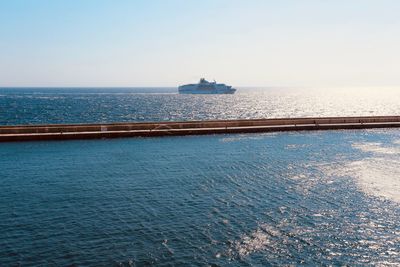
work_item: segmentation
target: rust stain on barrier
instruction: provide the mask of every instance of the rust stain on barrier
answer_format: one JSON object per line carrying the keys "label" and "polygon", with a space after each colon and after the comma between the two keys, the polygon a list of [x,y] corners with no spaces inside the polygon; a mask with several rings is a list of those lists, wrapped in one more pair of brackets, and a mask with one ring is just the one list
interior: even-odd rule
{"label": "rust stain on barrier", "polygon": [[240,120],[189,121],[171,122],[149,122],[131,123],[87,124],[64,124],[42,125],[28,125],[0,126],[0,142],[15,141],[54,140],[79,139],[111,138],[126,137],[136,137],[140,136],[149,137],[155,136],[188,135],[218,134],[223,133],[250,133],[261,132],[284,131],[328,130],[400,127],[400,116],[369,116],[367,117],[328,117],[294,118],[256,119]]}

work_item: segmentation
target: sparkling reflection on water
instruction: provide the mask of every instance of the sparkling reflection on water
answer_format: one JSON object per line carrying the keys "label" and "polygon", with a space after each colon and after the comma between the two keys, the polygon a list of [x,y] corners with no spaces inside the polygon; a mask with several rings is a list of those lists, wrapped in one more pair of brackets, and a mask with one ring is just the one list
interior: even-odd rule
{"label": "sparkling reflection on water", "polygon": [[50,89],[24,89],[0,88],[0,125],[26,124],[66,123],[142,121],[199,120],[224,119],[324,116],[400,115],[400,88],[295,88],[267,88],[249,89],[243,88],[233,95],[180,95],[176,93],[177,88],[160,88],[146,89],[134,88]]}
{"label": "sparkling reflection on water", "polygon": [[391,190],[400,186],[399,164],[400,134],[399,130],[360,130],[295,133],[229,135],[82,141],[18,143],[2,144],[0,148],[0,248],[0,265],[78,265],[93,266],[118,264],[135,266],[150,265],[236,266],[301,265],[394,265],[400,263],[400,203]]}

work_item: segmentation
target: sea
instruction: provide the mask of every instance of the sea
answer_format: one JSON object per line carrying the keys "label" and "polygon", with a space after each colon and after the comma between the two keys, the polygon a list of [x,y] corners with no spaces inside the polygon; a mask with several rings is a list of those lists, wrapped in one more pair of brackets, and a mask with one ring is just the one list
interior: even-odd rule
{"label": "sea", "polygon": [[[175,137],[0,143],[0,266],[400,266],[400,129],[385,129],[345,130],[243,134],[230,134]],[[0,88],[0,125],[154,121],[172,121],[292,117],[400,115],[400,88],[277,88],[240,88],[235,95],[178,95],[175,88]]]}

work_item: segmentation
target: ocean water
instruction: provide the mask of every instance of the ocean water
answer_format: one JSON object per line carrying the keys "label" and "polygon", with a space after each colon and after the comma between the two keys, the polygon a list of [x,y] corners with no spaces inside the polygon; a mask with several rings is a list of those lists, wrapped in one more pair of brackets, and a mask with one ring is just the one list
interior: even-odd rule
{"label": "ocean water", "polygon": [[290,264],[297,265],[395,265],[400,263],[400,201],[398,191],[400,187],[400,132],[396,130],[362,130],[354,131],[302,132],[269,134],[223,135],[78,141],[7,143],[0,144],[0,266],[68,266],[72,265],[87,266],[270,266]]}
{"label": "ocean water", "polygon": [[[0,143],[0,266],[273,266],[282,265],[327,266],[396,266],[400,263],[400,134],[398,129],[301,132],[96,140]],[[176,120],[230,118],[321,116],[346,115],[399,115],[399,96],[396,90],[379,91],[375,89],[357,97],[357,90],[350,91],[335,99],[341,91],[317,94],[310,89],[302,94],[287,89],[251,90],[228,96],[179,96],[171,89],[87,89],[62,90],[58,89],[4,89],[0,90],[1,124],[14,124],[150,120]]]}
{"label": "ocean water", "polygon": [[176,88],[66,88],[62,89],[46,88],[0,88],[0,125],[66,123],[116,122],[147,121],[161,121],[262,118],[322,116],[400,115],[400,88],[251,88],[241,88],[235,95],[179,95]]}

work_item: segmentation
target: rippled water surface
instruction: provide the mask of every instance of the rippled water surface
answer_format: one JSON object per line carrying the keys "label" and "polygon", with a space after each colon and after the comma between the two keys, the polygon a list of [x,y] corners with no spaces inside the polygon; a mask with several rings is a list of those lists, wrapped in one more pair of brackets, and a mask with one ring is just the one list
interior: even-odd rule
{"label": "rippled water surface", "polygon": [[0,143],[0,265],[45,266],[51,265],[110,266],[114,265],[137,266],[150,265],[173,266],[262,266],[291,264],[296,265],[396,265],[400,263],[400,201],[398,192],[400,187],[400,131],[393,130],[371,130],[204,136],[49,142]]}
{"label": "rippled water surface", "polygon": [[[106,140],[11,143],[0,143],[0,266],[238,266],[315,265],[398,266],[400,261],[400,131],[396,129],[374,130],[309,132],[124,139]],[[88,89],[0,88],[0,125],[62,123],[259,118],[321,116],[400,115],[400,90],[396,88],[299,89],[279,88],[240,89],[236,95],[178,95],[175,88],[94,88]]]}
{"label": "rippled water surface", "polygon": [[400,88],[267,88],[239,89],[235,95],[179,95],[176,88],[68,88],[61,89],[43,88],[27,88],[23,89],[9,88],[0,88],[0,125],[27,124],[104,122],[142,121],[199,120],[251,118],[299,117],[310,116],[348,116],[371,115],[400,115]]}

